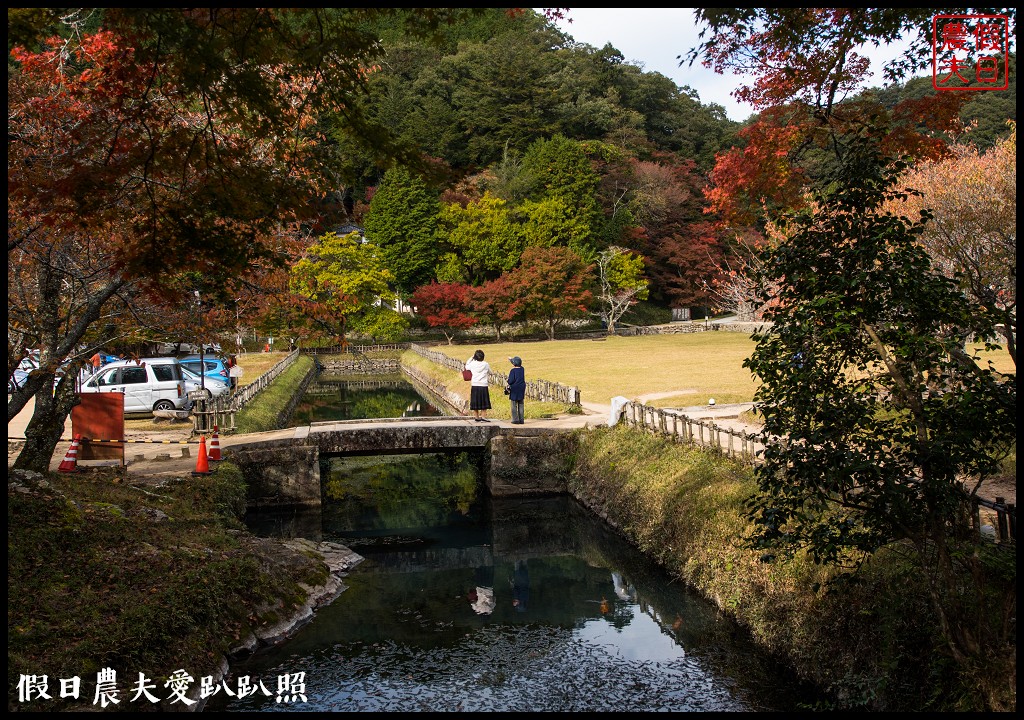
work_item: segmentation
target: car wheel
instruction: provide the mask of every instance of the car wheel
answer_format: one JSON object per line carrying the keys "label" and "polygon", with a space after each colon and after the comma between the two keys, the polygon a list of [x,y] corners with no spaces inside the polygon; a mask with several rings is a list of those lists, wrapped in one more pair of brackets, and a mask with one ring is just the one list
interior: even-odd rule
{"label": "car wheel", "polygon": [[170,401],[165,399],[157,402],[154,406],[154,410],[174,410],[175,408],[174,404]]}

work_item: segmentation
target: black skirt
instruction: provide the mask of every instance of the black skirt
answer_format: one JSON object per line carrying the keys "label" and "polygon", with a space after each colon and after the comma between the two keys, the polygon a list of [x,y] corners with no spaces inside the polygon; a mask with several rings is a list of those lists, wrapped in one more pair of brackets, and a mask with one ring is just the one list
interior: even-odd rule
{"label": "black skirt", "polygon": [[470,410],[487,410],[491,409],[489,393],[489,388],[485,386],[471,386]]}

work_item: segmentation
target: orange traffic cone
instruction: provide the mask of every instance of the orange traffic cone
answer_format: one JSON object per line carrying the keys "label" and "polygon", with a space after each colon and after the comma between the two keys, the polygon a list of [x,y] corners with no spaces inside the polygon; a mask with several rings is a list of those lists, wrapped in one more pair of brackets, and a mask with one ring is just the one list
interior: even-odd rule
{"label": "orange traffic cone", "polygon": [[73,439],[72,443],[68,450],[64,459],[60,464],[58,468],[58,472],[67,473],[77,472],[77,455],[80,444],[81,434],[76,434]]}
{"label": "orange traffic cone", "polygon": [[196,468],[191,475],[201,475],[210,474],[213,472],[209,469],[209,465],[205,440],[205,436],[201,436],[200,441],[196,466]]}
{"label": "orange traffic cone", "polygon": [[218,430],[218,426],[215,425],[213,431],[208,459],[211,461],[221,461],[222,459],[219,443]]}

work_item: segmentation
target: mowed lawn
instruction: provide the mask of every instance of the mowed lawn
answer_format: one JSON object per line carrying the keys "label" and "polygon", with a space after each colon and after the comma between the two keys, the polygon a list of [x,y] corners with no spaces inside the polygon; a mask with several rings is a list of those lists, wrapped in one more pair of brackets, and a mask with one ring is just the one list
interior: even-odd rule
{"label": "mowed lawn", "polygon": [[240,353],[236,355],[239,367],[244,371],[238,382],[239,389],[253,382],[285,358],[290,353],[286,352],[272,352],[266,353],[255,352],[251,353]]}
{"label": "mowed lawn", "polygon": [[[511,367],[507,357],[515,355],[521,356],[528,380],[542,380],[580,387],[583,402],[607,405],[611,398],[619,395],[632,399],[649,396],[648,404],[659,407],[681,407],[706,404],[711,397],[719,404],[753,401],[757,380],[742,365],[755,346],[747,333],[720,331],[688,334],[623,337],[615,336],[602,340],[564,340],[471,345],[435,345],[434,349],[464,362],[478,346],[494,368],[507,374]],[[244,373],[238,384],[244,386],[254,381],[286,356],[287,352],[244,353],[237,356]],[[991,359],[998,372],[1016,373],[1006,349],[981,354],[984,361]],[[125,426],[137,430],[153,429],[153,419],[128,419]]]}
{"label": "mowed lawn", "polygon": [[[666,407],[700,405],[712,398],[718,403],[750,402],[758,385],[749,371],[741,366],[755,345],[747,333],[721,331],[684,334],[626,337],[612,336],[602,340],[563,340],[490,344],[479,345],[493,369],[506,373],[510,370],[509,356],[517,355],[522,358],[527,380],[543,380],[581,388],[582,401],[607,405],[612,397],[623,396],[630,399],[652,395],[661,396],[649,400],[651,405]],[[461,361],[468,359],[477,347],[472,345],[438,345],[433,348]]]}
{"label": "mowed lawn", "polygon": [[[521,356],[527,380],[546,380],[580,388],[583,401],[607,405],[615,395],[633,399],[649,395],[648,404],[659,407],[680,407],[706,404],[711,397],[719,404],[751,402],[759,382],[742,364],[756,346],[748,333],[721,331],[684,334],[625,337],[613,336],[603,340],[564,340],[472,345],[438,345],[433,348],[464,362],[479,346],[494,369],[507,373],[511,367],[508,356]],[[999,372],[1015,374],[1015,367],[1006,349],[980,353],[983,365],[990,359]]]}

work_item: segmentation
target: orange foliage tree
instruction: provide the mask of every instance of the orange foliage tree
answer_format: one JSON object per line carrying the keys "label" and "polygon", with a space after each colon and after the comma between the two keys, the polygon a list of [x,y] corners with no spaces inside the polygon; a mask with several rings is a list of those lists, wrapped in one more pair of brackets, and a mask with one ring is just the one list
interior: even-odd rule
{"label": "orange foliage tree", "polygon": [[[937,93],[923,98],[905,100],[890,110],[871,98],[852,98],[868,77],[869,62],[860,49],[867,44],[889,42],[930,23],[933,10],[880,8],[701,8],[697,14],[712,34],[687,54],[691,63],[696,60],[720,73],[734,72],[752,75],[754,81],[739,86],[733,96],[752,105],[761,113],[741,134],[742,145],[718,156],[708,193],[710,209],[734,224],[752,224],[762,203],[782,210],[799,208],[803,186],[824,177],[845,158],[851,140],[867,131],[887,154],[937,158],[946,153],[946,142],[939,133],[958,130],[960,111],[969,93]],[[892,78],[917,66],[917,55],[889,67]]]}
{"label": "orange foliage tree", "polygon": [[970,296],[980,304],[1000,314],[1002,332],[1009,354],[1016,363],[1016,125],[1011,121],[1012,134],[984,153],[969,145],[954,145],[951,156],[940,160],[920,162],[900,179],[904,184],[915,191],[889,203],[886,209],[914,218],[927,210],[933,217],[919,237],[938,269],[949,277],[957,277]]}
{"label": "orange foliage tree", "polygon": [[11,48],[8,86],[9,289],[9,360],[33,345],[46,360],[45,368],[9,400],[9,419],[35,395],[37,402],[16,467],[45,471],[75,398],[72,382],[61,382],[49,393],[59,365],[66,357],[73,362],[123,333],[128,321],[140,327],[166,326],[169,317],[187,315],[181,293],[199,289],[206,300],[232,302],[255,268],[278,266],[288,258],[281,239],[311,213],[328,177],[317,120],[330,112],[381,155],[401,154],[386,132],[367,123],[350,100],[360,89],[381,46],[375,34],[360,29],[359,19],[394,9],[153,8],[106,8],[98,11],[101,29],[86,33],[76,13],[68,13],[65,33],[46,42],[42,49]]}

